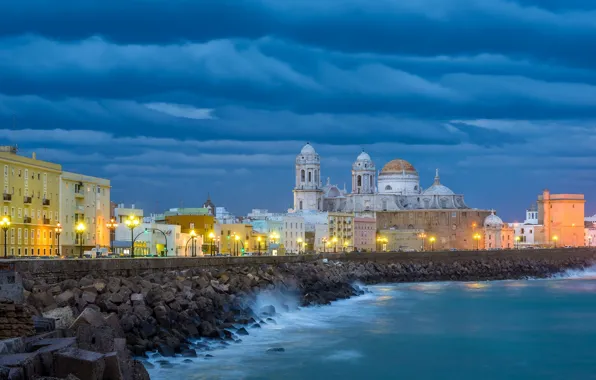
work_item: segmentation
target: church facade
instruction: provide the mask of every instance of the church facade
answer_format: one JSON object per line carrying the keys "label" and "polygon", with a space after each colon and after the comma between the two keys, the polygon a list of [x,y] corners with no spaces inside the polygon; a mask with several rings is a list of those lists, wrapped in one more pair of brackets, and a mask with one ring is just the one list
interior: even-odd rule
{"label": "church facade", "polygon": [[455,193],[440,182],[438,169],[433,183],[428,189],[423,189],[420,185],[419,174],[412,164],[402,159],[395,159],[389,162],[379,171],[368,153],[363,151],[356,159],[352,166],[351,192],[331,184],[329,177],[324,185],[321,179],[321,162],[320,157],[311,144],[307,143],[296,157],[294,197],[294,211],[322,211],[359,213],[363,214],[387,211],[427,210],[446,209],[470,209],[465,203],[463,195]]}

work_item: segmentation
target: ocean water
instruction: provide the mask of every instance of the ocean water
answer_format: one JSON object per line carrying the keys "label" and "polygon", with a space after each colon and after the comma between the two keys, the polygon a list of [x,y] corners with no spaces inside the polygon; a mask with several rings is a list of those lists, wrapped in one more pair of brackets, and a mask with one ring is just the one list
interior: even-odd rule
{"label": "ocean water", "polygon": [[[157,363],[160,358],[148,359],[153,366],[149,371],[153,380],[192,379],[432,379],[596,379],[596,268],[586,271],[569,272],[554,279],[463,283],[448,282],[436,283],[392,284],[367,287],[370,293],[356,298],[336,302],[329,306],[306,308],[281,314],[275,317],[276,324],[269,323],[260,329],[249,329],[250,336],[241,337],[243,341],[226,346],[215,344],[208,353],[214,357],[206,358],[202,352],[188,364],[181,358],[169,358],[169,365]],[[258,303],[280,303],[273,296],[263,295]],[[265,352],[270,348],[283,347],[285,352]]]}

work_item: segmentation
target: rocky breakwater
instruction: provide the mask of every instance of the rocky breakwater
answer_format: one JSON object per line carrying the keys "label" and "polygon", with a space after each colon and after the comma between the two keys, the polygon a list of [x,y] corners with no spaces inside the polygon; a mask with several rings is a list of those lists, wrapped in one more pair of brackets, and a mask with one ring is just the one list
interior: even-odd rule
{"label": "rocky breakwater", "polygon": [[[52,284],[23,273],[27,302],[37,313],[57,320],[57,327],[62,328],[77,336],[83,348],[88,347],[101,352],[113,352],[115,339],[125,338],[126,346],[133,354],[141,356],[156,350],[164,357],[179,355],[191,358],[201,355],[200,347],[193,338],[208,338],[231,342],[238,341],[263,323],[274,323],[275,314],[284,311],[269,305],[259,305],[256,301],[258,295],[267,292],[275,293],[280,299],[297,300],[301,306],[324,304],[359,294],[363,291],[353,286],[356,281],[366,284],[393,282],[492,280],[548,276],[570,269],[589,267],[590,263],[586,258],[530,259],[508,257],[459,261],[396,262],[378,263],[359,261],[334,261],[325,259],[314,262],[270,265],[196,268],[180,271],[155,272],[131,277],[104,277],[89,275]],[[74,322],[83,315],[90,320],[83,329]],[[130,373],[121,378],[130,378]]]}

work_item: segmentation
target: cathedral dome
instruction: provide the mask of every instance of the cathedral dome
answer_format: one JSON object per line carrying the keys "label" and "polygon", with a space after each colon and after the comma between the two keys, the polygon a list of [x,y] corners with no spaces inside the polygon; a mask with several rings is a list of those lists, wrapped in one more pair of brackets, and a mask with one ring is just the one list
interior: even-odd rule
{"label": "cathedral dome", "polygon": [[492,211],[490,215],[485,218],[484,222],[484,226],[487,227],[495,227],[499,228],[503,226],[504,224],[501,218],[496,215],[494,211]]}
{"label": "cathedral dome", "polygon": [[413,165],[406,161],[401,159],[394,159],[386,164],[381,171],[381,174],[400,174],[402,173],[417,174],[417,172]]}
{"label": "cathedral dome", "polygon": [[370,158],[369,154],[364,151],[362,151],[357,158],[357,161],[371,161],[371,156]]}
{"label": "cathedral dome", "polygon": [[423,192],[423,195],[432,195],[447,196],[454,195],[454,192],[452,190],[445,186],[440,183],[440,181],[439,172],[437,168],[435,179],[433,185],[427,189]]}
{"label": "cathedral dome", "polygon": [[310,143],[308,143],[302,148],[301,153],[302,154],[316,154],[316,152],[315,150]]}

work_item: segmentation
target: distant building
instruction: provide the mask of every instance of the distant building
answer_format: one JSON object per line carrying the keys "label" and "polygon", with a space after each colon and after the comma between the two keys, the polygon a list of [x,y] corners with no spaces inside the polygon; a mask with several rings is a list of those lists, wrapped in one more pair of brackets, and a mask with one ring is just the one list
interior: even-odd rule
{"label": "distant building", "polygon": [[354,217],[354,226],[353,249],[358,251],[371,252],[376,249],[376,219],[372,218]]}
{"label": "distant building", "polygon": [[217,207],[216,210],[216,218],[218,223],[223,224],[234,224],[239,222],[238,218],[237,218],[224,207]]}
{"label": "distant building", "polygon": [[217,208],[213,202],[211,201],[210,194],[208,194],[208,197],[206,201],[203,205],[202,207],[206,209],[207,209],[208,216],[209,215],[216,217],[217,215]]}
{"label": "distant building", "polygon": [[542,244],[565,246],[580,246],[584,244],[585,199],[583,194],[551,194],[548,190],[544,190],[542,195],[538,196],[538,224],[544,225],[544,233],[540,240]]}
{"label": "distant building", "polygon": [[289,214],[284,216],[282,220],[282,243],[283,243],[287,253],[292,253],[294,254],[303,253],[310,247],[306,247],[305,226],[304,217]]}
{"label": "distant building", "polygon": [[354,234],[353,233],[354,229],[354,215],[350,213],[328,212],[328,246],[335,252],[352,251]]}
{"label": "distant building", "polygon": [[515,239],[514,228],[511,227],[503,222],[501,218],[496,215],[493,211],[490,215],[486,217],[483,223],[483,234],[481,235],[481,239],[479,243],[483,249],[510,249],[515,247]]}

